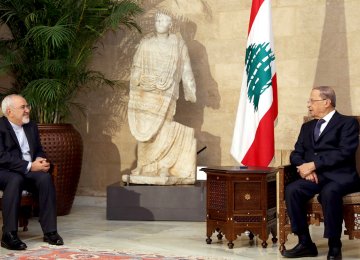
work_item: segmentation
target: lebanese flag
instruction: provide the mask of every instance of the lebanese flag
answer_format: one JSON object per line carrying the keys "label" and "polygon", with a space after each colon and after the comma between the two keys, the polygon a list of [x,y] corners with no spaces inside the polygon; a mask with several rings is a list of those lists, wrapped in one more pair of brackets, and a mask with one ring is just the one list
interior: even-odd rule
{"label": "lebanese flag", "polygon": [[235,125],[231,149],[231,154],[241,165],[250,166],[269,166],[274,156],[275,147],[274,142],[274,129],[278,113],[277,86],[272,28],[271,7],[271,0],[253,0],[252,5],[248,32],[248,36],[242,84],[239,103]]}

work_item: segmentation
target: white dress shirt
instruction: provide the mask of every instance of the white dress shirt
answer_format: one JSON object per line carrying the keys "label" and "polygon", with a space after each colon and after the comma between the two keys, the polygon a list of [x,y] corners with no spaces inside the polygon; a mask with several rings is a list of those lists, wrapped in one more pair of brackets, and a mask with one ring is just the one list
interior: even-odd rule
{"label": "white dress shirt", "polygon": [[23,159],[29,162],[26,173],[31,169],[31,161],[30,149],[28,141],[26,135],[22,126],[19,126],[10,122],[11,125],[15,133],[17,138],[20,145],[21,150]]}
{"label": "white dress shirt", "polygon": [[320,130],[320,136],[321,134],[327,125],[330,120],[334,114],[335,114],[336,110],[334,110],[332,111],[322,118],[323,119],[326,121],[321,125]]}

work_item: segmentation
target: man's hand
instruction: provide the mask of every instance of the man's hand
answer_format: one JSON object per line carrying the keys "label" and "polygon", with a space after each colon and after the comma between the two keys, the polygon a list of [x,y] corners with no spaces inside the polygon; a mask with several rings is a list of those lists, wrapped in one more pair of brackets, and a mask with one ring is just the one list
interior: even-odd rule
{"label": "man's hand", "polygon": [[305,177],[306,180],[314,182],[317,184],[318,184],[318,178],[316,172],[313,172],[311,173]]}
{"label": "man's hand", "polygon": [[46,158],[38,157],[35,159],[36,160],[32,162],[30,171],[37,171],[48,172],[50,168],[50,164],[47,160]]}
{"label": "man's hand", "polygon": [[301,178],[305,178],[306,177],[315,171],[316,169],[314,162],[309,162],[307,163],[303,163],[302,165],[298,166],[297,167],[297,172],[300,174]]}

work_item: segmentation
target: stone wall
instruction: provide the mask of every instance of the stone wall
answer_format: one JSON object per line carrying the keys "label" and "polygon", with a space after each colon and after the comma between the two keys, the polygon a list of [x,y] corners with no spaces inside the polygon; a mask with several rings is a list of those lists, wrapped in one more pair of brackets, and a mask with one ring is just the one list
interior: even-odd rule
{"label": "stone wall", "polygon": [[[153,18],[157,9],[165,10],[173,16],[175,21],[173,31],[181,33],[187,44],[197,85],[197,104],[191,104],[184,101],[181,95],[177,109],[176,120],[195,129],[199,149],[208,146],[198,157],[198,165],[237,165],[229,153],[241,85],[251,0],[146,0],[146,12],[138,19],[143,31],[143,35],[123,29],[115,33],[110,32],[98,46],[98,52],[93,62],[93,67],[102,71],[110,78],[123,81],[124,87],[112,89],[106,88],[81,94],[78,101],[85,104],[86,110],[85,115],[75,114],[73,122],[82,135],[84,142],[84,155],[83,168],[78,191],[78,195],[105,195],[107,185],[120,181],[122,174],[130,171],[136,164],[136,142],[130,133],[127,122],[127,96],[130,65],[136,46],[144,34],[153,31]],[[278,82],[279,114],[276,129],[276,155],[274,166],[286,162],[297,136],[303,118],[307,113],[306,102],[313,85],[329,85],[334,87],[338,96],[338,110],[344,114],[360,115],[360,106],[357,101],[360,97],[360,17],[358,13],[360,9],[360,0],[272,0],[273,25]]]}

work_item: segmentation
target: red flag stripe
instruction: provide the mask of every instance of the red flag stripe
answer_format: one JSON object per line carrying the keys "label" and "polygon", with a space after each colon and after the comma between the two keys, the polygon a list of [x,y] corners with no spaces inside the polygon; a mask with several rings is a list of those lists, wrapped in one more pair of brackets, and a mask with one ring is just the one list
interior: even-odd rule
{"label": "red flag stripe", "polygon": [[250,16],[249,26],[248,30],[248,34],[250,33],[252,26],[253,23],[259,10],[261,6],[264,1],[265,0],[253,0],[252,5]]}
{"label": "red flag stripe", "polygon": [[274,123],[278,115],[278,104],[277,81],[277,74],[275,73],[272,79],[272,83],[273,99],[272,110],[273,108],[273,117]]}

